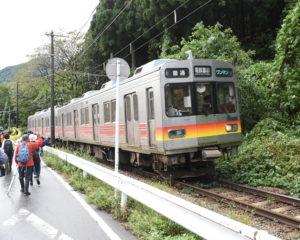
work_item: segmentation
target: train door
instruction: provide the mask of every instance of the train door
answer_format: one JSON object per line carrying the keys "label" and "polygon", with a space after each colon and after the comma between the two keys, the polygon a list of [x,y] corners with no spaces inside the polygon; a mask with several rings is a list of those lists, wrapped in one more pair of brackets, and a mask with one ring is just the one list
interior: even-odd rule
{"label": "train door", "polygon": [[93,137],[94,141],[98,141],[99,139],[99,130],[98,132],[99,128],[98,129],[100,121],[99,114],[99,105],[97,104],[93,104],[92,107],[92,119],[93,123],[92,121],[93,127]]}
{"label": "train door", "polygon": [[139,131],[139,121],[138,116],[139,118],[138,109],[138,97],[136,93],[126,95],[124,100],[125,104],[125,111],[126,131],[126,137],[128,145],[138,147],[140,143],[139,138],[140,140]]}
{"label": "train door", "polygon": [[150,147],[154,147],[156,146],[155,133],[155,123],[154,104],[154,95],[153,88],[148,88],[147,91],[147,111],[148,131],[149,145]]}
{"label": "train door", "polygon": [[65,133],[64,129],[64,125],[65,125],[64,121],[65,123],[64,119],[65,121],[64,114],[62,114],[61,119],[62,123],[61,121],[62,136],[64,137],[65,136],[64,131]]}
{"label": "train door", "polygon": [[74,137],[77,138],[78,136],[78,110],[75,110],[73,111],[74,115]]}

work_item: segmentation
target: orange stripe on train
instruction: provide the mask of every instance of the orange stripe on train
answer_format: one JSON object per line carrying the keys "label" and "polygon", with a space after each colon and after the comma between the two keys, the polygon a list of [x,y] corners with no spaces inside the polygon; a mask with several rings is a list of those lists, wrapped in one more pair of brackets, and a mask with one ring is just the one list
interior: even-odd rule
{"label": "orange stripe on train", "polygon": [[[220,135],[238,133],[242,132],[241,131],[241,126],[240,121],[231,121],[229,122],[223,122],[211,123],[203,124],[189,125],[170,127],[156,128],[156,139],[157,141],[170,140],[175,140],[179,138],[174,139],[170,138],[169,139],[168,131],[174,129],[185,129],[186,131],[186,136],[182,138],[193,138],[206,137]],[[238,131],[234,132],[226,132],[225,127],[226,124],[237,124],[238,126]]]}

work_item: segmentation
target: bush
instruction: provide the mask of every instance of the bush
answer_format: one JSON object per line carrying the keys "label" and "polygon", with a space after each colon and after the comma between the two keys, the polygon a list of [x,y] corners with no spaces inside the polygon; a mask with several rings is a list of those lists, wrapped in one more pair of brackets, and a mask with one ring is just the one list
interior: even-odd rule
{"label": "bush", "polygon": [[251,133],[246,136],[243,143],[240,148],[239,155],[235,157],[229,162],[219,161],[217,170],[219,177],[243,184],[249,184],[253,186],[268,186],[279,187],[287,190],[294,196],[300,196],[300,150],[299,152],[300,138],[290,131],[288,129],[284,124],[273,119],[268,118],[263,120],[255,126]]}

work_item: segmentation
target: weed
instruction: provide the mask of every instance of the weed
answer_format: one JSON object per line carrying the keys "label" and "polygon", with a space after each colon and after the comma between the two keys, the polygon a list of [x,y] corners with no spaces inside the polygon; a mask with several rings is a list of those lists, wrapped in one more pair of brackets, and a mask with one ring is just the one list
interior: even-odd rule
{"label": "weed", "polygon": [[[61,159],[52,154],[46,153],[44,159],[48,166],[53,168],[64,175],[75,189],[86,194],[87,200],[95,205],[100,209],[111,213],[118,219],[122,220],[126,226],[130,228],[132,232],[142,239],[149,240],[200,240],[201,238],[192,233],[175,223],[157,213],[151,209],[129,198],[126,207],[126,211],[121,211],[119,203],[120,203],[120,196],[117,198],[114,197],[114,189],[105,183],[90,175],[83,177],[82,170],[75,168]],[[171,188],[164,183],[151,183],[164,190],[171,191]]]}

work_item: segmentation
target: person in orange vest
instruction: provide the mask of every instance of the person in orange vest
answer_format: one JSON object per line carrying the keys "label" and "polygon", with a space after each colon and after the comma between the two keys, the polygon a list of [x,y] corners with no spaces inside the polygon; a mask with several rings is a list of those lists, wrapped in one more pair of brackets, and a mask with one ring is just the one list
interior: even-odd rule
{"label": "person in orange vest", "polygon": [[[28,196],[32,193],[29,192],[29,184],[31,180],[34,164],[33,158],[32,156],[32,152],[39,148],[42,145],[43,141],[42,137],[38,135],[38,140],[35,142],[30,142],[29,140],[29,136],[26,134],[22,136],[22,142],[18,145],[16,149],[16,153],[14,157],[14,159],[18,166],[19,179],[21,187],[21,192]],[[25,178],[25,183],[24,181]]]}

